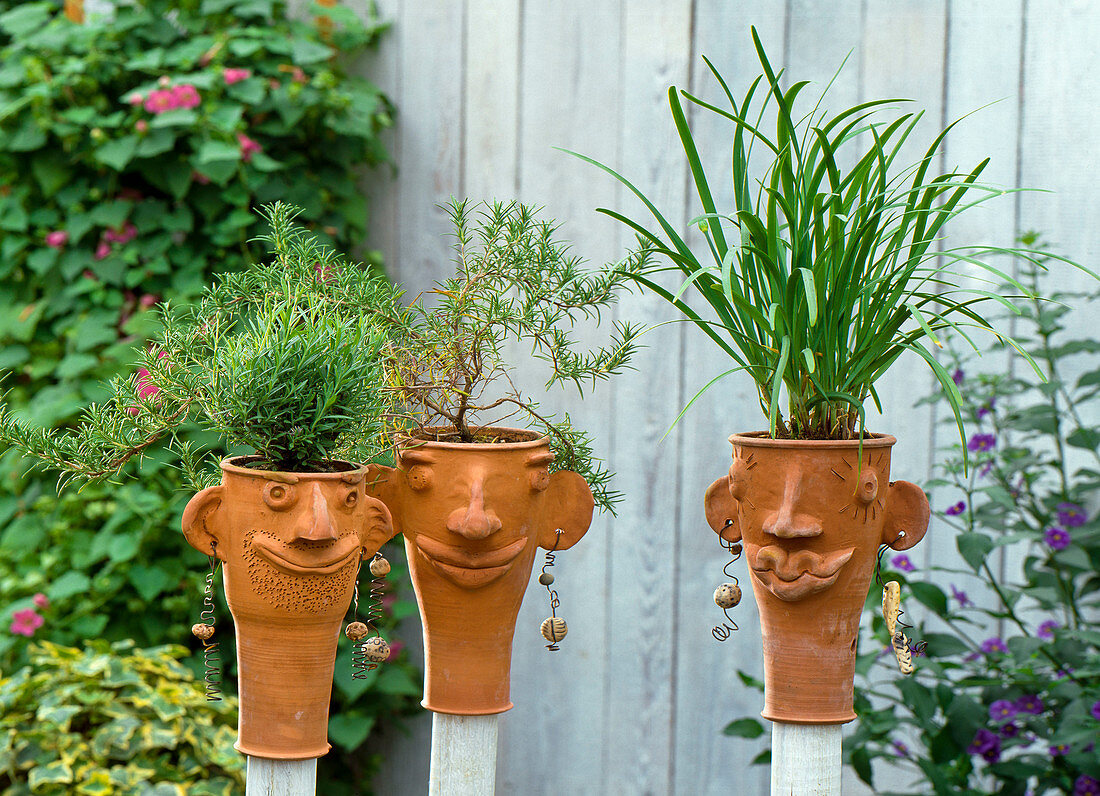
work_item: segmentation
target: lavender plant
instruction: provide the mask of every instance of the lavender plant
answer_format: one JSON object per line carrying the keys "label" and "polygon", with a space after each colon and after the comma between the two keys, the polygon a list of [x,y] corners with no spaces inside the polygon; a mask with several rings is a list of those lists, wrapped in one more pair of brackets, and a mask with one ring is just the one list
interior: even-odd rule
{"label": "lavender plant", "polygon": [[610,511],[619,496],[609,488],[611,474],[594,458],[589,434],[573,425],[567,412],[558,417],[545,413],[513,383],[505,349],[507,342],[530,344],[532,356],[550,365],[547,387],[571,382],[580,392],[626,367],[635,348],[639,328],[615,322],[607,344],[579,354],[572,326],[580,319],[598,319],[645,264],[647,254],[642,247],[607,269],[589,274],[582,269],[582,263],[557,236],[556,222],[537,218],[538,209],[514,202],[471,205],[468,201],[453,200],[446,208],[453,224],[456,274],[413,303],[392,325],[394,345],[387,359],[387,380],[399,408],[393,432],[414,437],[470,442],[495,440],[487,429],[518,414],[523,423],[546,435],[556,457],[550,469],[570,469],[586,477],[598,505]]}

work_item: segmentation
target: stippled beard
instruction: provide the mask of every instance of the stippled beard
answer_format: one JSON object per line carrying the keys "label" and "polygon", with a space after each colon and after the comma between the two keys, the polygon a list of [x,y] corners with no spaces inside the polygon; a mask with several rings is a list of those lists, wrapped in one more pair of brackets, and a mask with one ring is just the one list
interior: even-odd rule
{"label": "stippled beard", "polygon": [[[343,596],[351,586],[358,570],[358,557],[353,558],[336,572],[312,575],[291,575],[278,570],[256,552],[252,543],[254,536],[262,531],[251,530],[243,541],[242,557],[248,569],[248,577],[254,591],[280,609],[307,614],[324,612],[341,606]],[[297,541],[293,543],[281,543],[283,549],[289,551],[315,549],[326,546],[331,546],[331,542]],[[273,536],[266,534],[270,540]]]}

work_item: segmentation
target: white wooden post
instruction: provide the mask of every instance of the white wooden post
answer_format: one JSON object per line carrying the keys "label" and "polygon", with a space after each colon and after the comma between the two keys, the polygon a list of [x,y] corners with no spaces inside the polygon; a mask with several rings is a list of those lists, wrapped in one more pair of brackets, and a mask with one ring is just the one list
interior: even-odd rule
{"label": "white wooden post", "polygon": [[494,796],[499,714],[479,716],[468,716],[434,713],[433,718],[429,783],[429,796]]}
{"label": "white wooden post", "polygon": [[841,792],[842,757],[841,752],[842,725],[807,725],[772,722],[771,796],[839,796]]}
{"label": "white wooden post", "polygon": [[246,796],[313,796],[316,792],[316,759],[292,760],[277,760],[248,756],[247,761],[246,788]]}

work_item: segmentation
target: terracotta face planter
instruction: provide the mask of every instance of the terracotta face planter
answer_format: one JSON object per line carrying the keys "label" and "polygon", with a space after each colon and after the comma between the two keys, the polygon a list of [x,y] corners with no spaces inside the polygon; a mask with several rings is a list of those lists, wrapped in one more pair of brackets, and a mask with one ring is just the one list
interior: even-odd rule
{"label": "terracotta face planter", "polygon": [[560,528],[559,551],[571,547],[585,534],[591,522],[594,504],[589,487],[578,473],[561,471],[550,475],[547,468],[552,459],[547,440],[528,432],[499,429],[525,441],[509,443],[410,442],[400,449],[397,468],[372,468],[369,489],[389,506],[397,530],[404,534],[409,564],[424,629],[426,669],[423,706],[435,712],[468,715],[501,713],[513,707],[509,698],[511,651],[516,619],[530,576],[537,548],[553,549]]}
{"label": "terracotta face planter", "polygon": [[240,693],[239,738],[234,747],[247,755],[277,759],[302,759],[320,757],[327,752],[328,711],[338,635],[352,595],[360,557],[373,555],[394,533],[388,510],[381,502],[365,494],[366,468],[349,465],[344,472],[309,474],[270,472],[241,466],[247,458],[222,461],[222,484],[202,491],[190,499],[183,516],[183,532],[194,549],[221,559],[226,600],[235,621]]}
{"label": "terracotta face planter", "polygon": [[889,482],[891,448],[897,440],[880,434],[864,441],[861,460],[858,441],[798,441],[769,439],[766,434],[732,435],[733,462],[728,475],[714,482],[707,490],[705,504],[708,523],[727,541],[742,541],[761,618],[765,672],[764,718],[790,723],[831,724],[853,721],[853,682],[858,629],[880,545],[887,544],[896,550],[907,550],[922,539],[929,523],[929,504],[923,491],[911,482]]}

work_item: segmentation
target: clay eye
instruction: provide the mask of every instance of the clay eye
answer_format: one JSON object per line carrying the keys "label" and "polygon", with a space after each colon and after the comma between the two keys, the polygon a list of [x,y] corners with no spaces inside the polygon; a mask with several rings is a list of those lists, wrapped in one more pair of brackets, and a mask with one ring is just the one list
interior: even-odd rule
{"label": "clay eye", "polygon": [[406,475],[409,486],[414,490],[421,491],[428,489],[431,485],[432,481],[432,471],[428,466],[422,465],[415,465],[408,470]]}
{"label": "clay eye", "polygon": [[284,511],[290,508],[296,501],[296,495],[293,489],[287,485],[273,482],[266,485],[263,491],[263,500],[272,509],[278,511]]}
{"label": "clay eye", "polygon": [[869,504],[877,498],[878,488],[878,483],[877,474],[872,470],[866,470],[860,474],[855,494],[856,499],[863,504]]}
{"label": "clay eye", "polygon": [[544,468],[540,468],[530,472],[530,480],[531,488],[535,491],[542,492],[548,488],[550,481],[550,475],[548,469]]}
{"label": "clay eye", "polygon": [[346,494],[343,503],[345,508],[352,509],[357,505],[359,498],[358,489],[353,489]]}
{"label": "clay eye", "polygon": [[729,470],[729,489],[731,496],[740,501],[744,499],[748,491],[748,484],[750,468],[748,462],[740,458],[735,458]]}

